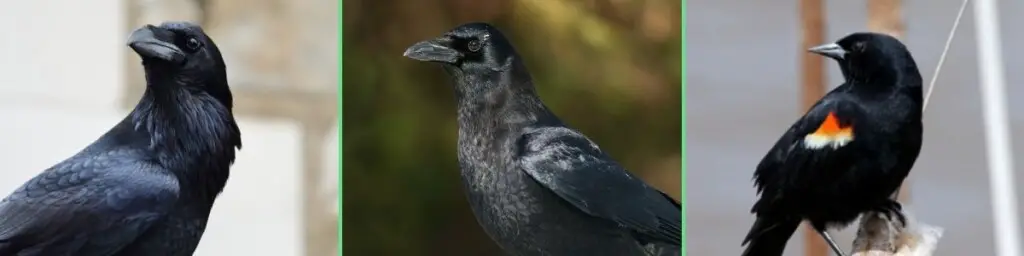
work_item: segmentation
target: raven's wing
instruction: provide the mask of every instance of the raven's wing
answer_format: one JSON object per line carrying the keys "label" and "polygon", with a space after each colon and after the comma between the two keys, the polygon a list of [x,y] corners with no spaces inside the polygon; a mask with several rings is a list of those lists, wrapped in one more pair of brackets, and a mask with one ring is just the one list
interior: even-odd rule
{"label": "raven's wing", "polygon": [[115,150],[91,155],[76,156],[48,169],[24,184],[0,203],[0,255],[112,255],[132,241],[165,215],[177,199],[179,187],[176,178],[152,164],[139,160],[131,150]]}
{"label": "raven's wing", "polygon": [[612,221],[623,227],[630,229],[645,240],[650,239],[663,243],[679,245],[681,234],[681,206],[665,194],[658,191],[632,175],[600,150],[597,145],[578,132],[565,127],[544,127],[529,130],[518,139],[519,152],[517,156],[522,168],[538,182],[587,214]]}

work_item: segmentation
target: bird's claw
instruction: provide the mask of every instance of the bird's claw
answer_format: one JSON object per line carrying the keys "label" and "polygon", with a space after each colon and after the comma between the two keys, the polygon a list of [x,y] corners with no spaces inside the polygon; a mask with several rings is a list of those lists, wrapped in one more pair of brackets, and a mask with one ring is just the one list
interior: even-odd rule
{"label": "bird's claw", "polygon": [[906,225],[907,221],[906,217],[902,212],[902,206],[899,202],[894,200],[890,200],[890,201],[881,206],[877,211],[885,216],[889,221],[895,220],[899,221],[898,226],[903,227]]}

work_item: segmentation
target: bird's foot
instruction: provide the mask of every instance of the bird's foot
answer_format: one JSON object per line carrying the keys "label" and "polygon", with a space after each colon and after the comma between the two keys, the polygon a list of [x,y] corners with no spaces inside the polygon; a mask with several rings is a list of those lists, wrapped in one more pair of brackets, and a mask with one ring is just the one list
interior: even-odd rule
{"label": "bird's foot", "polygon": [[889,201],[880,206],[877,211],[885,215],[887,219],[892,220],[896,220],[899,222],[898,225],[900,228],[905,227],[907,223],[907,219],[902,210],[902,205],[897,201],[893,200],[889,200]]}

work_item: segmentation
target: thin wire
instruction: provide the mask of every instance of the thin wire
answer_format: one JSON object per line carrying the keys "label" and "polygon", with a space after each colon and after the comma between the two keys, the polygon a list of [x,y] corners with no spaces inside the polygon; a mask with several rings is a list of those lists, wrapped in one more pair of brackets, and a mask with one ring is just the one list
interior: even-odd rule
{"label": "thin wire", "polygon": [[934,91],[934,87],[936,83],[937,79],[947,55],[951,45],[952,41],[955,36],[957,28],[965,11],[967,5],[970,0],[964,0],[961,5],[960,9],[952,27],[948,37],[946,41],[945,46],[940,57],[936,68],[929,85],[927,94],[925,95],[922,108],[922,113],[927,107],[931,96]]}
{"label": "thin wire", "polygon": [[[945,44],[944,48],[941,54],[934,72],[928,87],[928,91],[924,97],[922,108],[922,113],[926,110],[930,99],[934,90],[936,82],[951,45],[952,41],[955,36],[957,29],[968,4],[969,0],[964,0],[961,5]],[[893,198],[898,198],[902,188],[902,183],[895,193]]]}

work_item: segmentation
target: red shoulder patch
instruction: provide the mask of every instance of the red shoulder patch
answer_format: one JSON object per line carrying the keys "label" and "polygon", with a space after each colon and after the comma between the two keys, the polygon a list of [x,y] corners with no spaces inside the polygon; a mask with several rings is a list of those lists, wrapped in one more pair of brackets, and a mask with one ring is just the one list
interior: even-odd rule
{"label": "red shoulder patch", "polygon": [[804,139],[804,143],[806,147],[814,149],[822,148],[826,146],[830,146],[833,148],[837,148],[845,145],[853,140],[853,127],[848,125],[846,126],[841,125],[838,118],[834,112],[829,112],[824,120],[814,132],[807,135]]}
{"label": "red shoulder patch", "polygon": [[813,134],[828,136],[833,136],[846,134],[847,135],[851,135],[853,131],[852,126],[841,126],[839,120],[834,112],[829,112],[825,119],[819,126]]}

